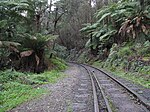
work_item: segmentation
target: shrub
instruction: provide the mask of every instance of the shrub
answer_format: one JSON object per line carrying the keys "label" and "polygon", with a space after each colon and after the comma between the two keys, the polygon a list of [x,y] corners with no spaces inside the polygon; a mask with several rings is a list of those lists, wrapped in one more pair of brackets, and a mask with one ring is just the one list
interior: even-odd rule
{"label": "shrub", "polygon": [[121,48],[118,53],[119,56],[121,57],[128,56],[132,54],[132,52],[129,46],[127,46],[122,48]]}
{"label": "shrub", "polygon": [[63,70],[67,68],[67,65],[64,60],[57,58],[53,58],[55,59],[51,59],[51,62],[55,65],[55,69],[59,70]]}

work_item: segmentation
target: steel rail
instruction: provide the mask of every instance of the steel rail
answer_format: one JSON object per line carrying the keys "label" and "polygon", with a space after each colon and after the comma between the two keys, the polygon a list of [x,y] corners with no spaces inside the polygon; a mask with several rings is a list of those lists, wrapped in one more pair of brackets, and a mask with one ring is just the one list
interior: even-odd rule
{"label": "steel rail", "polygon": [[110,109],[109,103],[103,91],[102,92],[102,88],[95,74],[93,72],[93,75],[99,87],[103,97],[107,107],[108,112],[112,112],[111,107]]}
{"label": "steel rail", "polygon": [[120,81],[118,80],[114,77],[105,71],[101,69],[85,64],[81,64],[84,65],[85,65],[85,66],[93,68],[101,72],[110,78],[114,81],[116,82],[131,94],[137,99],[138,99],[138,101],[150,111],[150,102],[145,98],[134,91],[128,87]]}
{"label": "steel rail", "polygon": [[90,77],[92,84],[93,91],[94,103],[94,112],[100,112],[100,108],[102,107],[99,107],[99,104],[96,90],[96,86],[94,82],[94,78],[96,82],[101,93],[104,100],[106,106],[107,112],[112,112],[111,108],[110,107],[107,99],[100,84],[95,74],[90,71],[90,70],[85,67],[86,66],[82,64],[74,63],[81,66],[86,69]]}
{"label": "steel rail", "polygon": [[90,71],[86,70],[90,73],[88,73],[90,76],[91,81],[92,85],[93,94],[94,102],[94,112],[99,112],[99,108],[97,95],[95,86],[94,81],[91,75]]}

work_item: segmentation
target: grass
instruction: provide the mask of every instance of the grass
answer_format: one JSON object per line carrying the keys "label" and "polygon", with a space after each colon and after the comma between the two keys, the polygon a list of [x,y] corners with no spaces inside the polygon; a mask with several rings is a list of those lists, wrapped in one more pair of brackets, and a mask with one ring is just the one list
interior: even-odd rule
{"label": "grass", "polygon": [[56,83],[58,79],[63,78],[65,75],[56,70],[51,70],[53,71],[46,71],[43,73],[39,75],[40,74],[36,74],[30,75],[28,79],[37,84],[41,84],[52,83]]}
{"label": "grass", "polygon": [[46,93],[46,90],[42,89],[38,88],[40,89],[33,88],[29,85],[21,84],[17,82],[11,82],[4,84],[5,88],[5,90],[0,93],[0,99],[1,103],[0,101],[1,105],[0,112],[3,112],[11,109],[24,102],[30,99],[32,99],[43,94],[44,93]]}
{"label": "grass", "polygon": [[72,105],[70,101],[68,102],[67,103],[68,107],[67,108],[67,112],[73,112]]}
{"label": "grass", "polygon": [[123,78],[132,82],[136,84],[142,85],[142,86],[146,88],[150,88],[150,79],[142,76],[141,75],[137,73],[125,72],[122,70],[114,70],[116,71],[111,71],[113,74]]}
{"label": "grass", "polygon": [[36,98],[44,94],[48,93],[48,91],[39,87],[40,85],[50,83],[55,83],[60,79],[66,76],[60,72],[60,70],[64,70],[67,67],[65,63],[64,65],[64,62],[57,59],[55,59],[53,60],[56,67],[53,70],[49,71],[45,71],[45,72],[40,74],[30,73],[23,73],[15,71],[9,70],[4,71],[0,71],[0,112],[4,112],[9,110],[24,102],[25,102],[34,98]]}
{"label": "grass", "polygon": [[[124,70],[115,68],[116,69],[112,69],[107,67],[108,68],[104,68],[105,70],[112,73],[112,74],[120,77],[130,81],[130,82],[134,82],[133,83],[141,85],[146,88],[150,88],[150,77],[149,79],[150,75],[149,73],[149,75],[147,74],[148,75],[142,74],[140,74],[136,72],[125,72]],[[102,68],[102,64],[98,62],[96,62],[92,65],[96,67]]]}
{"label": "grass", "polygon": [[67,65],[65,61],[61,59],[57,58],[53,58],[52,60],[51,58],[51,61],[54,65],[55,66],[55,70],[63,70],[67,68]]}
{"label": "grass", "polygon": [[110,98],[107,98],[108,100],[109,105],[112,111],[113,112],[117,112],[115,105],[113,103]]}

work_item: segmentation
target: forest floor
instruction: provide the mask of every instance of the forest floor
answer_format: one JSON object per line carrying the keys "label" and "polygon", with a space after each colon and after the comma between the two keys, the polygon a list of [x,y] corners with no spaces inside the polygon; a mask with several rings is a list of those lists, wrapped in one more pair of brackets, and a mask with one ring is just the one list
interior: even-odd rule
{"label": "forest floor", "polygon": [[[13,109],[8,112],[81,112],[81,110],[77,110],[79,109],[83,109],[82,111],[85,112],[92,112],[92,92],[88,77],[87,78],[87,73],[81,68],[77,66],[71,65],[69,65],[68,69],[64,72],[65,76],[63,79],[59,79],[57,83],[51,84],[46,84],[41,86],[40,88],[43,88],[49,91],[49,93],[45,94],[40,97],[39,98],[28,101]],[[140,90],[137,90],[141,93],[140,94],[149,99],[150,98],[148,94],[150,90],[149,89],[145,89],[140,86]],[[138,85],[136,85],[130,82],[131,83],[133,87]],[[79,103],[81,102],[86,102],[84,103]],[[85,81],[87,82],[85,85]]]}

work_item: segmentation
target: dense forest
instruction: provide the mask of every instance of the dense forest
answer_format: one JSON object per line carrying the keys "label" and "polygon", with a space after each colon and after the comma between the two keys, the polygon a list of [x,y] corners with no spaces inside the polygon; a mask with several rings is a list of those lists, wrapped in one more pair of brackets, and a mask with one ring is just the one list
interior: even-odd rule
{"label": "dense forest", "polygon": [[[57,72],[66,68],[66,62],[62,60],[70,61],[74,61],[82,63],[88,63],[105,69],[109,71],[117,73],[120,71],[123,77],[128,78],[146,87],[150,87],[149,79],[150,77],[150,0],[47,0],[1,0],[0,3],[0,81],[0,88],[4,97],[11,93],[7,92],[13,86],[29,88],[27,86],[42,84],[51,79],[51,77],[47,76],[49,70],[52,74]],[[5,110],[12,108],[15,104],[12,106],[6,106]],[[2,101],[7,103],[7,98]]]}

